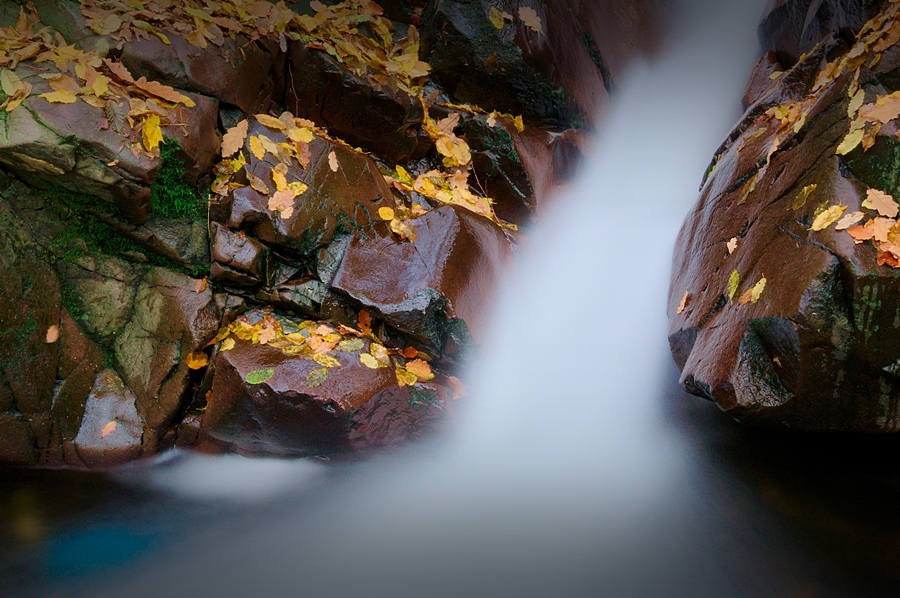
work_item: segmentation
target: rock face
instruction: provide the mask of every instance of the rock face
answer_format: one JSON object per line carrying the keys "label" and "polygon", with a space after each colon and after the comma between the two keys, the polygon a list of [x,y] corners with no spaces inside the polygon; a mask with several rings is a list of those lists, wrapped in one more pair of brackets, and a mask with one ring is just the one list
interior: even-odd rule
{"label": "rock face", "polygon": [[753,103],[718,152],[702,188],[700,199],[678,236],[668,305],[671,350],[682,372],[681,382],[689,392],[710,399],[742,422],[807,430],[881,432],[900,430],[900,315],[900,251],[895,244],[897,203],[888,197],[900,195],[896,117],[900,112],[891,94],[898,89],[898,36],[887,31],[900,31],[897,4],[891,4],[851,40],[831,34],[820,41],[819,47],[767,86],[752,82],[767,79],[775,58],[770,53],[761,59],[744,100]]}
{"label": "rock face", "polygon": [[0,6],[0,300],[0,462],[45,467],[108,468],[177,446],[201,451],[294,457],[365,451],[426,437],[449,415],[463,388],[452,372],[478,350],[494,286],[516,251],[516,226],[532,223],[544,202],[571,178],[580,157],[589,116],[602,105],[630,56],[652,50],[663,11],[655,2],[544,2],[529,27],[513,3],[501,3],[502,26],[491,22],[493,4],[477,0],[456,3],[368,2],[326,5],[242,0],[220,3],[174,0],[152,7],[87,0],[36,0]]}

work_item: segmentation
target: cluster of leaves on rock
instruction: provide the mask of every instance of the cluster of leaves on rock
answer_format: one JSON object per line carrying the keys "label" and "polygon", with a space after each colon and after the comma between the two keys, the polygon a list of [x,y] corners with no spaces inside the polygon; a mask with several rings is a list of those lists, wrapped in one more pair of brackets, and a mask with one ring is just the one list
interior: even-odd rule
{"label": "cluster of leaves on rock", "polygon": [[[432,380],[434,375],[429,364],[431,357],[412,347],[407,347],[402,350],[386,347],[372,331],[372,320],[369,313],[363,310],[358,313],[357,328],[309,320],[296,321],[282,316],[276,317],[268,313],[261,316],[240,316],[228,326],[222,328],[210,344],[221,343],[219,351],[231,351],[238,341],[269,346],[280,350],[286,355],[308,359],[321,366],[308,373],[306,385],[312,388],[320,386],[327,381],[331,370],[343,366],[336,357],[337,353],[355,354],[362,365],[373,370],[388,368],[394,370],[398,386],[412,386],[418,382]],[[271,368],[249,372],[244,379],[251,384],[260,384],[272,377],[276,371]],[[193,357],[195,369],[206,365],[205,353],[198,353]],[[457,379],[449,377],[449,383],[458,395],[462,387]]]}
{"label": "cluster of leaves on rock", "polygon": [[66,43],[62,37],[45,26],[38,27],[40,20],[33,6],[30,2],[27,13],[23,7],[15,26],[0,29],[0,87],[6,97],[0,105],[0,110],[11,112],[19,107],[32,94],[33,85],[16,74],[17,68],[26,60],[39,64],[52,63],[52,67],[40,67],[38,76],[47,81],[52,91],[40,94],[40,98],[51,103],[69,104],[81,101],[103,112],[107,128],[111,127],[131,142],[131,149],[137,155],[146,152],[158,155],[158,146],[163,141],[162,126],[183,120],[186,116],[181,110],[194,106],[194,101],[170,87],[144,78],[135,79],[122,63],[101,56],[94,51],[86,52]]}
{"label": "cluster of leaves on rock", "polygon": [[[892,122],[900,116],[900,92],[882,95],[869,93],[871,101],[866,102],[867,92],[858,83],[862,67],[874,68],[880,61],[884,52],[900,43],[900,2],[892,0],[884,10],[864,25],[858,35],[856,44],[843,55],[825,64],[819,73],[810,93],[803,99],[770,108],[760,120],[777,120],[779,124],[766,159],[766,166],[770,157],[793,134],[800,132],[805,124],[808,112],[830,86],[843,76],[852,76],[847,86],[848,113],[851,123],[848,132],[835,151],[837,155],[846,155],[860,146],[864,152],[874,146],[878,134],[884,134],[888,125],[892,127],[891,134],[898,135]],[[810,231],[822,231],[834,224],[837,231],[845,231],[858,243],[873,241],[877,251],[876,260],[878,264],[900,267],[900,228],[897,221],[898,205],[891,196],[878,189],[869,188],[861,206],[864,210],[845,213],[847,205],[821,205],[814,214]],[[805,186],[792,205],[793,210],[801,207],[814,192],[816,184]],[[772,78],[777,79],[785,73],[773,73]],[[765,168],[752,179],[754,184]],[[798,66],[805,60],[805,55],[798,62]]]}

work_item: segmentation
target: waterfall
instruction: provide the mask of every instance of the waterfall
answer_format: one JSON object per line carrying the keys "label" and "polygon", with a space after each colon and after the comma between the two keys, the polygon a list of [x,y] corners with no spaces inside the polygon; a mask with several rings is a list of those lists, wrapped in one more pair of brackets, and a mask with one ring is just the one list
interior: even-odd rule
{"label": "waterfall", "polygon": [[665,303],[673,242],[682,219],[696,199],[699,181],[718,145],[739,116],[741,91],[758,53],[755,27],[763,8],[761,0],[683,1],[669,45],[654,64],[638,64],[620,84],[578,180],[552,204],[538,228],[529,232],[523,256],[499,297],[491,339],[467,377],[470,394],[457,402],[454,428],[438,441],[333,470],[308,462],[189,457],[139,475],[154,487],[211,500],[249,500],[245,522],[206,530],[166,557],[104,588],[98,595],[155,595],[162,586],[193,596],[281,595],[452,596],[473,595],[648,595],[721,593],[720,579],[701,566],[711,548],[690,541],[696,506],[692,449],[667,419],[663,402],[671,396],[674,374],[666,343]]}

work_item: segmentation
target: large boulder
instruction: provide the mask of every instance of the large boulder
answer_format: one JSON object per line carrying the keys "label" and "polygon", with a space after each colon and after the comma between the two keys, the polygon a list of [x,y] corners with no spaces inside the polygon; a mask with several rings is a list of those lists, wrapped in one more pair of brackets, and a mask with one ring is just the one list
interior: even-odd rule
{"label": "large boulder", "polygon": [[882,194],[900,195],[896,165],[900,150],[890,94],[897,89],[896,39],[885,37],[892,23],[897,23],[896,7],[866,30],[853,50],[836,37],[825,38],[819,51],[808,55],[761,94],[718,152],[696,207],[687,218],[677,240],[669,299],[670,347],[682,372],[681,382],[688,391],[712,400],[741,422],[809,430],[872,432],[900,430],[900,335],[900,273],[895,239],[896,203]]}

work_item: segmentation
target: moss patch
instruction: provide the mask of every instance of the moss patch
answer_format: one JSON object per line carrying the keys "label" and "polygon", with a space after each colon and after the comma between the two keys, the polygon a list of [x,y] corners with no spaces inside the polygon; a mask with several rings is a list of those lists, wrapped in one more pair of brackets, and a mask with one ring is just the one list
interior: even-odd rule
{"label": "moss patch", "polygon": [[185,173],[184,162],[178,155],[181,150],[178,140],[166,136],[160,147],[162,164],[151,188],[151,203],[153,215],[170,218],[197,217],[203,217],[205,204],[197,190],[184,182]]}

